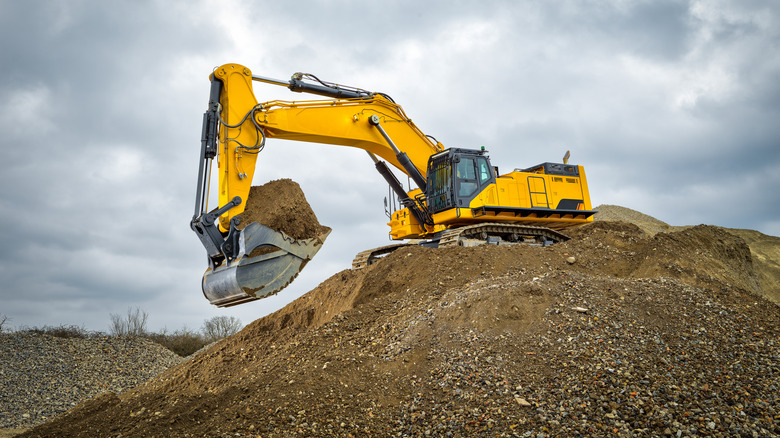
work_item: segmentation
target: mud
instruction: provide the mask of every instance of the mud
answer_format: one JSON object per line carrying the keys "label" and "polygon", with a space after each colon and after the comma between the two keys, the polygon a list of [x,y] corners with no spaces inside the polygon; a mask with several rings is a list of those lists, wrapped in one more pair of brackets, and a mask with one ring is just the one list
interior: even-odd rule
{"label": "mud", "polygon": [[242,229],[250,223],[257,222],[277,231],[281,231],[295,239],[305,239],[314,238],[330,228],[321,225],[306,199],[303,192],[297,183],[289,179],[278,179],[259,186],[251,187],[244,211],[240,216],[242,222],[237,228]]}

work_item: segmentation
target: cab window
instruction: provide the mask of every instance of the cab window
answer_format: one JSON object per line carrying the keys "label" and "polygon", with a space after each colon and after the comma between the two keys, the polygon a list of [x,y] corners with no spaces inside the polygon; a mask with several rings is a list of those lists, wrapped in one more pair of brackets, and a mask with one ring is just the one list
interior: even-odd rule
{"label": "cab window", "polygon": [[477,189],[477,184],[476,179],[477,179],[475,163],[472,158],[461,157],[461,158],[456,167],[458,183],[458,196],[464,197],[472,195]]}
{"label": "cab window", "polygon": [[484,185],[487,181],[491,179],[491,171],[486,159],[481,157],[480,156],[477,160],[478,173],[479,177],[479,184]]}
{"label": "cab window", "polygon": [[476,179],[475,172],[474,163],[473,159],[469,158],[462,158],[457,164],[457,177],[464,179]]}

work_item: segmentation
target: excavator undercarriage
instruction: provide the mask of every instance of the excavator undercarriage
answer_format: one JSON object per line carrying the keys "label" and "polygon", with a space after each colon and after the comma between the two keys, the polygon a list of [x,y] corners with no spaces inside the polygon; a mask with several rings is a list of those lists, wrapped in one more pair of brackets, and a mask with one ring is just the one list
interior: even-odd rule
{"label": "excavator undercarriage", "polygon": [[522,244],[544,247],[571,239],[564,234],[549,228],[537,226],[495,223],[486,223],[445,230],[437,239],[423,240],[387,245],[363,251],[357,254],[353,260],[352,269],[359,269],[372,264],[383,257],[400,248],[411,246],[422,246],[436,248],[459,247],[470,247],[484,245],[499,245]]}

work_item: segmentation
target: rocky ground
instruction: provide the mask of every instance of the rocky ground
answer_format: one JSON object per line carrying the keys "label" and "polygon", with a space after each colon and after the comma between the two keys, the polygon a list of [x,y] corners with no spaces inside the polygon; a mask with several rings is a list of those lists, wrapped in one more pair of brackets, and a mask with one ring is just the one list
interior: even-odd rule
{"label": "rocky ground", "polygon": [[569,232],[573,240],[546,248],[524,246],[433,249],[415,247],[400,249],[365,269],[340,272],[282,310],[249,324],[244,330],[129,391],[104,393],[21,436],[164,436],[268,437],[309,436],[730,436],[769,437],[780,435],[780,307],[764,297],[764,284],[756,273],[754,256],[744,239],[715,226],[651,232],[628,222],[600,221]]}
{"label": "rocky ground", "polygon": [[136,386],[165,370],[181,362],[181,358],[167,349],[149,340],[140,338],[95,337],[89,338],[61,338],[30,332],[0,333],[0,429],[19,429],[33,426],[49,420],[73,407],[85,400],[107,391],[118,393]]}
{"label": "rocky ground", "polygon": [[[780,237],[766,235],[754,230],[725,228],[727,232],[743,239],[750,249],[753,267],[760,285],[760,293],[780,306]],[[636,225],[651,237],[660,232],[667,232],[680,231],[691,227],[689,226],[673,226],[647,215],[627,208],[613,205],[600,205],[594,209],[599,211],[595,216],[595,221],[617,221],[628,222]]]}

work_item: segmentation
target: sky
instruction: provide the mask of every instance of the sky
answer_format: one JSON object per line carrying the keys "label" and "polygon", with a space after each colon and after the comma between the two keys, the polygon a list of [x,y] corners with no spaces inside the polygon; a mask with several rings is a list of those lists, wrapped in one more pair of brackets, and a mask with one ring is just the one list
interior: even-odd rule
{"label": "sky", "polygon": [[[245,324],[278,309],[350,265],[356,252],[389,243],[383,201],[388,188],[364,152],[355,148],[270,140],[259,157],[253,185],[285,177],[299,182],[320,222],[334,229],[322,250],[289,287],[274,297],[226,309],[212,307],[199,290],[207,254],[188,225],[194,211],[202,117],[208,103],[209,75],[219,64],[236,63],[249,67],[253,74],[286,80],[295,72],[312,73],[325,80],[390,94],[421,129],[449,147],[488,148],[492,163],[503,170],[559,161],[569,149],[572,163],[585,167],[593,205],[612,204],[632,208],[673,225],[711,224],[780,235],[780,3],[773,1],[487,1],[299,1],[294,6],[280,1],[22,1],[0,0],[0,184],[0,241],[0,317],[8,317],[6,328],[72,325],[107,332],[111,315],[138,308],[147,313],[149,330],[199,329],[206,318],[234,315]],[[307,99],[278,86],[255,84],[257,101]]]}

